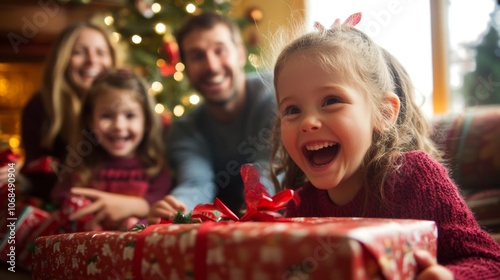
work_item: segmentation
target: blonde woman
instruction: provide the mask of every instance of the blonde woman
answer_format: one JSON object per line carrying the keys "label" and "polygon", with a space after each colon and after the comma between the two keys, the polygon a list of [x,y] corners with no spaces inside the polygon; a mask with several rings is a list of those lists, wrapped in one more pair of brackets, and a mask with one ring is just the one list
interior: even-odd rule
{"label": "blonde woman", "polygon": [[[25,168],[38,159],[49,156],[59,161],[58,167],[63,171],[76,166],[83,156],[81,152],[73,150],[68,145],[76,132],[82,97],[91,85],[97,75],[117,64],[116,51],[105,30],[89,22],[77,22],[65,28],[56,40],[48,57],[41,88],[28,102],[22,112],[22,129],[21,134],[23,147],[25,151]],[[30,194],[48,202],[50,191],[60,176],[41,172],[37,173],[24,174],[30,183]],[[68,156],[68,163],[63,165],[67,156]]]}

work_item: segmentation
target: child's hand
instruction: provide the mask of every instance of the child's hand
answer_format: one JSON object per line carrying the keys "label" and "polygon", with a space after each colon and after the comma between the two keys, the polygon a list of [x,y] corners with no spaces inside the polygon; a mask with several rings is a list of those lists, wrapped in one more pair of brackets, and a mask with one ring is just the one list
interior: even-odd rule
{"label": "child's hand", "polygon": [[414,253],[417,264],[419,273],[418,274],[416,280],[453,280],[454,278],[453,273],[443,266],[438,264],[432,256],[426,251],[418,251]]}
{"label": "child's hand", "polygon": [[171,195],[166,195],[163,199],[158,201],[153,204],[149,213],[148,218],[148,223],[155,224],[160,222],[161,218],[168,219],[172,219],[176,215],[178,211],[185,212],[186,210],[185,205],[176,199]]}
{"label": "child's hand", "polygon": [[72,194],[85,196],[93,201],[91,204],[70,215],[70,220],[76,220],[89,214],[94,214],[94,217],[90,223],[89,227],[100,224],[105,221],[113,223],[116,223],[132,216],[143,217],[147,215],[149,211],[149,204],[144,198],[105,192],[98,190],[86,188],[80,188],[76,187],[71,189]]}

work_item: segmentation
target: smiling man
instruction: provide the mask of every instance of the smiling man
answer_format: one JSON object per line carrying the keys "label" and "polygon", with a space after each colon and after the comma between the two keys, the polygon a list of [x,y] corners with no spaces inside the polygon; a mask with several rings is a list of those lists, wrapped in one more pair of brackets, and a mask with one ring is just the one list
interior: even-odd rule
{"label": "smiling man", "polygon": [[239,171],[242,164],[254,163],[261,172],[261,180],[271,194],[275,193],[267,175],[269,167],[271,130],[276,112],[276,108],[272,84],[263,82],[267,78],[245,73],[246,53],[238,27],[229,19],[217,13],[204,13],[190,17],[178,31],[176,36],[181,58],[186,68],[185,72],[193,87],[202,95],[204,102],[190,113],[175,121],[169,129],[166,143],[168,159],[175,177],[173,193],[157,203],[150,213],[151,221],[158,221],[157,217],[169,218],[178,211],[189,211],[199,203],[212,203],[217,196],[236,214],[244,206],[243,195],[243,184]]}

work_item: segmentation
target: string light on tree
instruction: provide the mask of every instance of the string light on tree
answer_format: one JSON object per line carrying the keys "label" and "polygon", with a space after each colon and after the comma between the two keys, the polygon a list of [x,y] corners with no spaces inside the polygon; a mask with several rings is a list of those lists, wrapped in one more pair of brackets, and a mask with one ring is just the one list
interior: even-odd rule
{"label": "string light on tree", "polygon": [[134,44],[140,44],[142,41],[142,37],[138,35],[133,35],[131,39]]}
{"label": "string light on tree", "polygon": [[161,6],[159,3],[153,3],[151,7],[151,10],[156,14],[160,12],[162,7]]}
{"label": "string light on tree", "polygon": [[167,29],[167,28],[165,24],[160,22],[155,25],[155,30],[157,34],[165,34]]}
{"label": "string light on tree", "polygon": [[192,14],[193,13],[196,11],[196,6],[194,4],[190,3],[191,4],[186,5],[186,10],[187,12]]}
{"label": "string light on tree", "polygon": [[115,43],[116,43],[120,42],[122,37],[120,33],[116,32],[112,32],[111,36],[111,40]]}
{"label": "string light on tree", "polygon": [[184,106],[180,105],[176,105],[173,110],[173,114],[178,117],[182,116],[184,114],[185,110]]}
{"label": "string light on tree", "polygon": [[163,86],[159,81],[155,81],[154,83],[153,81],[151,88],[154,92],[159,93],[163,90]]}
{"label": "string light on tree", "polygon": [[165,109],[163,105],[161,104],[156,104],[155,107],[155,112],[159,114],[163,113]]}
{"label": "string light on tree", "polygon": [[200,97],[196,94],[192,94],[189,98],[189,102],[193,105],[197,105],[200,101]]}
{"label": "string light on tree", "polygon": [[114,18],[111,16],[107,16],[104,18],[104,22],[107,26],[111,26],[114,22]]}

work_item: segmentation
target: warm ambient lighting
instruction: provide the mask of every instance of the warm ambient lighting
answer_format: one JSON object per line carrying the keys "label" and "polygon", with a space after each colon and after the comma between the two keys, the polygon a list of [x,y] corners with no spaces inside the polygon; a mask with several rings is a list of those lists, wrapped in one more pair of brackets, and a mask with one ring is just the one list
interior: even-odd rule
{"label": "warm ambient lighting", "polygon": [[176,80],[178,82],[182,81],[184,77],[183,73],[179,72],[175,72],[173,76],[174,80]]}
{"label": "warm ambient lighting", "polygon": [[161,6],[159,3],[153,3],[151,7],[151,9],[154,13],[158,13],[160,12],[162,7]]}
{"label": "warm ambient lighting", "polygon": [[183,63],[180,62],[176,64],[175,67],[176,71],[182,72],[183,70],[184,72],[185,67]]}
{"label": "warm ambient lighting", "polygon": [[107,16],[104,18],[104,22],[107,26],[111,26],[114,22],[114,18],[111,16]]}
{"label": "warm ambient lighting", "polygon": [[165,109],[165,107],[161,104],[156,104],[155,107],[155,112],[159,114],[163,113]]}
{"label": "warm ambient lighting", "polygon": [[192,94],[189,98],[189,102],[194,105],[197,105],[200,101],[200,97],[196,94]]}
{"label": "warm ambient lighting", "polygon": [[15,149],[19,148],[20,144],[20,142],[19,138],[15,137],[11,137],[9,140],[9,144],[11,148]]}
{"label": "warm ambient lighting", "polygon": [[179,117],[183,115],[185,111],[184,107],[181,105],[176,105],[173,110],[173,114],[177,117]]}
{"label": "warm ambient lighting", "polygon": [[166,63],[164,59],[158,59],[156,63],[157,67],[163,67]]}
{"label": "warm ambient lighting", "polygon": [[193,4],[190,4],[186,5],[186,11],[189,13],[194,13],[196,10],[196,6]]}
{"label": "warm ambient lighting", "polygon": [[161,92],[163,90],[163,86],[160,82],[156,81],[152,83],[152,89],[157,92]]}
{"label": "warm ambient lighting", "polygon": [[131,39],[133,43],[137,44],[141,43],[142,39],[139,35],[133,35]]}
{"label": "warm ambient lighting", "polygon": [[111,39],[114,43],[118,43],[121,39],[121,34],[117,32],[112,32],[111,37]]}
{"label": "warm ambient lighting", "polygon": [[166,28],[167,28],[165,24],[161,23],[158,23],[157,25],[156,23],[155,30],[157,34],[164,34],[166,32]]}

